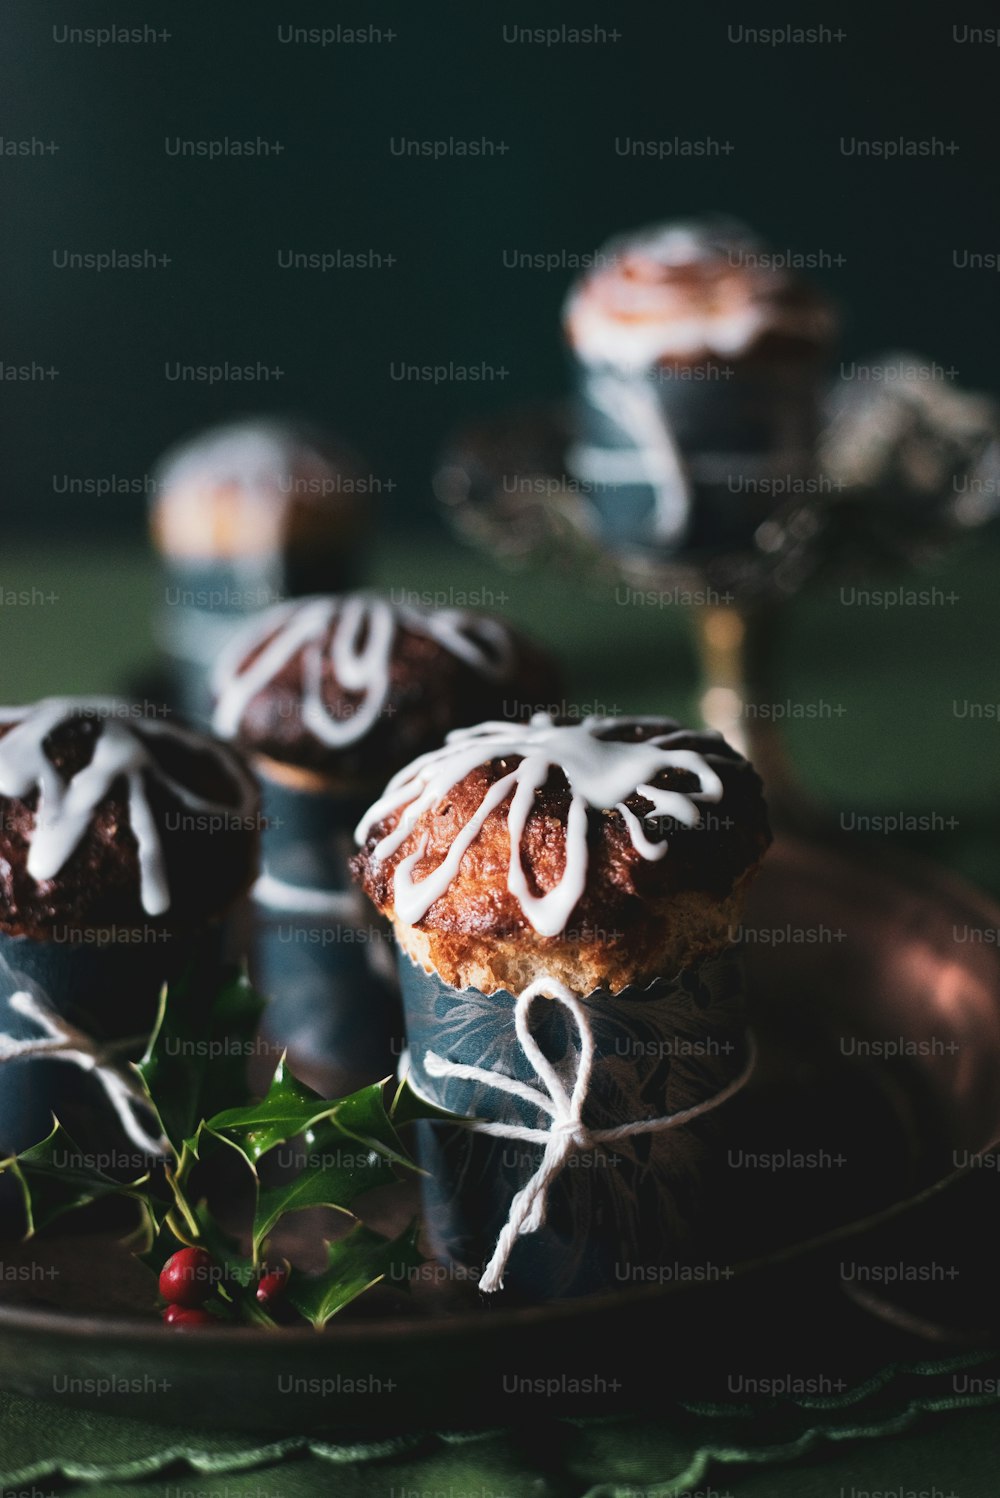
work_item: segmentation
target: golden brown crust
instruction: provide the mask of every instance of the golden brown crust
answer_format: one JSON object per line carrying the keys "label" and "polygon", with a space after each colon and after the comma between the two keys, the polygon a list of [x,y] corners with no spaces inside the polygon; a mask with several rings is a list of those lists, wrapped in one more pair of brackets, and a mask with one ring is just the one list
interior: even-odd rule
{"label": "golden brown crust", "polygon": [[394,920],[395,939],[412,960],[427,971],[434,971],[455,988],[473,987],[486,994],[504,990],[516,993],[543,975],[557,979],[576,992],[589,993],[601,987],[614,994],[631,985],[644,986],[661,976],[671,976],[728,947],[740,920],[745,888],[756,874],[756,866],[745,874],[727,899],[720,901],[696,892],[681,892],[659,910],[659,918],[637,932],[611,928],[572,928],[558,938],[543,938],[530,927],[515,939],[497,940],[415,927]]}
{"label": "golden brown crust", "polygon": [[[417,882],[437,867],[480,805],[489,787],[516,766],[520,756],[486,762],[462,779],[438,805],[423,815],[397,850],[383,860],[374,856],[375,847],[397,824],[401,811],[393,812],[374,828],[353,864],[355,874],[376,905],[394,921],[401,944],[420,964],[433,967],[455,986],[475,986],[485,991],[529,982],[536,969],[563,974],[567,983],[618,988],[676,970],[729,944],[731,928],[738,924],[742,895],[771,839],[759,778],[740,756],[719,740],[691,732],[676,746],[709,753],[725,790],[720,803],[702,806],[702,823],[693,829],[664,821],[643,824],[651,841],[668,840],[668,854],[655,861],[641,857],[618,810],[588,810],[588,862],[585,889],[559,937],[540,937],[507,887],[510,847],[507,819],[510,797],[493,809],[462,859],[452,883],[413,927],[397,919],[393,901],[394,870],[426,840],[424,851],[411,872]],[[544,895],[556,886],[564,873],[570,792],[562,771],[554,770],[536,795],[521,844],[522,863],[532,895]],[[606,736],[644,738],[676,728],[668,721],[638,726],[624,721]],[[698,788],[688,770],[670,769],[655,777],[655,786],[683,792]],[[652,809],[652,803],[636,793],[624,803],[640,817]]]}

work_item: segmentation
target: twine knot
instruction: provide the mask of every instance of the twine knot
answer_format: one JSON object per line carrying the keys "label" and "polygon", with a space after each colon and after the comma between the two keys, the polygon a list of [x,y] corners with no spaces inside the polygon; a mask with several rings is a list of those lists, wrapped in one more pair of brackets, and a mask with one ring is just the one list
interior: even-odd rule
{"label": "twine knot", "polygon": [[[480,1280],[479,1289],[488,1294],[502,1288],[505,1270],[518,1237],[538,1230],[545,1224],[549,1189],[573,1155],[637,1134],[662,1132],[679,1126],[715,1109],[746,1086],[757,1059],[752,1038],[748,1036],[748,1061],[741,1074],[713,1097],[673,1114],[591,1131],[583,1122],[583,1111],[589,1091],[595,1044],[588,1016],[578,997],[556,979],[543,976],[520,992],[514,1006],[515,1030],[523,1052],[543,1087],[533,1086],[498,1072],[450,1061],[429,1049],[425,1055],[425,1069],[431,1077],[469,1080],[526,1101],[551,1118],[550,1127],[543,1129],[479,1119],[464,1120],[462,1126],[495,1137],[533,1142],[545,1147],[539,1167],[523,1188],[515,1194],[492,1256]],[[543,1052],[529,1029],[528,1019],[533,1001],[542,996],[562,1004],[575,1021],[580,1043],[577,1071],[570,1091]]]}

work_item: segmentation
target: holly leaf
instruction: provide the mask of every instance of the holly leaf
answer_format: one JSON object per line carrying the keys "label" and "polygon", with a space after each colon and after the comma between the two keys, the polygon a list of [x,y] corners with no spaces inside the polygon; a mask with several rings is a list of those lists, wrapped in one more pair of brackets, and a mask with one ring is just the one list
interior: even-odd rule
{"label": "holly leaf", "polygon": [[424,1261],[417,1247],[417,1226],[415,1222],[395,1239],[387,1239],[360,1223],[342,1239],[327,1244],[327,1267],[320,1275],[308,1276],[294,1269],[289,1278],[286,1294],[290,1304],[320,1332],[333,1316],[361,1294],[389,1276],[405,1281],[410,1270]]}
{"label": "holly leaf", "polygon": [[259,1188],[253,1227],[253,1254],[255,1262],[259,1261],[262,1245],[284,1215],[321,1205],[351,1215],[351,1207],[365,1193],[377,1187],[392,1184],[397,1178],[389,1159],[342,1129],[333,1117],[320,1122],[310,1133],[308,1153],[304,1167],[295,1179],[271,1188]]}
{"label": "holly leaf", "polygon": [[407,1169],[417,1169],[406,1154],[384,1103],[384,1082],[375,1083],[341,1099],[325,1100],[292,1075],[283,1056],[264,1098],[245,1107],[227,1110],[211,1118],[204,1127],[239,1149],[253,1169],[269,1150],[300,1136],[315,1150],[315,1131],[331,1125],[344,1137]]}
{"label": "holly leaf", "polygon": [[[387,1109],[385,1082],[376,1083],[341,1099],[324,1099],[296,1078],[281,1059],[264,1099],[247,1103],[246,1062],[256,1035],[262,1001],[242,974],[230,969],[213,996],[190,975],[162,990],[157,1020],[144,1057],[135,1069],[170,1147],[170,1157],[134,1180],[110,1176],[100,1160],[86,1156],[57,1122],[47,1140],[0,1164],[19,1184],[30,1236],[68,1212],[108,1196],[128,1197],[138,1206],[140,1221],[129,1244],[155,1272],[182,1245],[206,1247],[219,1270],[219,1284],[210,1304],[226,1319],[274,1326],[269,1310],[257,1302],[255,1292],[267,1238],[286,1215],[319,1205],[351,1217],[352,1231],[328,1249],[327,1269],[317,1277],[295,1274],[295,1307],[318,1327],[373,1283],[419,1264],[415,1230],[390,1241],[358,1222],[352,1209],[364,1194],[397,1181],[400,1170],[418,1170],[401,1144],[396,1124],[417,1116],[452,1117],[400,1089]],[[257,1198],[251,1231],[235,1239],[214,1217],[209,1203],[195,1194],[206,1149],[234,1149],[252,1172]],[[274,1186],[262,1187],[257,1165],[275,1146],[297,1138],[304,1142],[298,1176]]]}
{"label": "holly leaf", "polygon": [[307,1150],[303,1167],[296,1180],[259,1191],[253,1229],[253,1251],[256,1262],[262,1245],[284,1215],[312,1206],[323,1206],[350,1213],[355,1201],[367,1191],[396,1181],[393,1165],[412,1172],[419,1169],[405,1152],[384,1104],[384,1083],[372,1084],[342,1099],[323,1104],[324,1111],[312,1117],[303,1130],[304,1114],[321,1102],[315,1095],[304,1110],[302,1084],[291,1085],[282,1077],[273,1116],[267,1111],[246,1110],[248,1117],[235,1125],[237,1134],[243,1131],[249,1150],[277,1143],[279,1133],[282,1139],[294,1137],[292,1131],[303,1134]]}
{"label": "holly leaf", "polygon": [[129,1250],[136,1258],[143,1260],[152,1252],[162,1228],[162,1209],[141,1189],[136,1195],[136,1201],[139,1211],[139,1219],[134,1229],[121,1240],[122,1246]]}
{"label": "holly leaf", "polygon": [[292,1074],[283,1055],[276,1069],[266,1095],[257,1102],[223,1111],[208,1120],[206,1127],[213,1133],[224,1135],[243,1153],[253,1166],[270,1150],[307,1131],[331,1112],[331,1101],[321,1097]]}
{"label": "holly leaf", "polygon": [[379,1082],[349,1095],[335,1104],[330,1111],[329,1120],[349,1138],[353,1139],[387,1159],[406,1169],[415,1169],[414,1163],[406,1154],[384,1103],[385,1083]]}
{"label": "holly leaf", "polygon": [[144,1188],[149,1180],[149,1172],[125,1182],[106,1173],[95,1157],[82,1150],[57,1120],[49,1136],[16,1156],[0,1161],[0,1173],[10,1175],[18,1184],[23,1200],[27,1222],[26,1238],[30,1238],[66,1213],[113,1195],[122,1195],[142,1202],[145,1198]]}
{"label": "holly leaf", "polygon": [[145,1054],[136,1068],[168,1141],[178,1156],[203,1119],[222,1109],[244,1102],[247,1096],[246,1072],[264,1002],[240,970],[226,969],[210,1000],[191,972],[162,990],[156,1022]]}
{"label": "holly leaf", "polygon": [[392,1102],[389,1109],[389,1117],[396,1128],[400,1128],[410,1123],[424,1118],[455,1123],[462,1117],[450,1112],[425,1099],[413,1089],[405,1075],[398,1085]]}

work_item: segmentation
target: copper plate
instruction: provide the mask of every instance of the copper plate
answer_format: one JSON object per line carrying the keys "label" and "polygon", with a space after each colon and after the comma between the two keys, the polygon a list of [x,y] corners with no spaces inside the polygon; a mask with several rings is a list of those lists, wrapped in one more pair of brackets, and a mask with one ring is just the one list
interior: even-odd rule
{"label": "copper plate", "polygon": [[[1000,1329],[1000,1313],[985,1223],[996,1220],[997,1157],[988,1152],[1000,1136],[1000,909],[946,873],[911,860],[785,841],[771,850],[743,932],[761,1060],[755,1082],[733,1110],[730,1151],[704,1201],[709,1245],[700,1278],[682,1270],[662,1283],[626,1284],[598,1297],[533,1306],[481,1301],[471,1288],[453,1284],[409,1297],[375,1290],[325,1333],[223,1330],[181,1335],[166,1331],[148,1310],[148,1282],[110,1240],[68,1238],[3,1250],[0,1314],[0,1382],[8,1389],[149,1419],[233,1429],[397,1429],[429,1423],[504,1425],[534,1413],[601,1411],[677,1397],[726,1397],[734,1376],[860,1378],[889,1361],[938,1346],[986,1344]],[[652,1342],[661,1352],[652,1382],[632,1349]],[[60,1273],[16,1278],[12,1265],[50,1262]]]}

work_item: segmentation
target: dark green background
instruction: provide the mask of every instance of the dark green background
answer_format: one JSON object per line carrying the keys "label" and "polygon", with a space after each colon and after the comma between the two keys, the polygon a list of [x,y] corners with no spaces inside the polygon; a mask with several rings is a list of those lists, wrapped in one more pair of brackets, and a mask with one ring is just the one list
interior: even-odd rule
{"label": "dark green background", "polygon": [[[408,519],[430,508],[429,465],[446,429],[469,414],[559,390],[565,378],[557,315],[570,272],[504,269],[503,251],[588,253],[615,229],[693,210],[721,208],[749,218],[779,248],[846,259],[818,273],[846,310],[845,359],[896,344],[923,350],[972,387],[995,387],[996,274],[953,268],[952,250],[999,248],[994,113],[1000,49],[954,43],[951,26],[977,18],[938,7],[891,14],[858,5],[795,18],[845,30],[841,43],[772,47],[730,44],[727,26],[783,24],[790,16],[667,4],[521,5],[168,3],[71,5],[62,0],[6,0],[0,54],[0,129],[6,138],[55,140],[55,155],[0,159],[3,200],[0,360],[58,367],[57,380],[4,386],[3,519],[28,527],[141,529],[143,499],[125,494],[102,502],[54,493],[53,475],[138,479],[165,444],[210,420],[258,408],[300,411],[329,422],[364,448],[375,471],[394,481],[389,518]],[[165,137],[257,137],[285,145],[278,158],[212,161],[167,157]],[[280,365],[286,377],[268,385],[169,383],[163,364],[229,361]],[[371,24],[397,31],[392,43],[335,47],[279,45],[277,25]],[[172,34],[165,44],[97,47],[55,43],[52,26],[108,24],[161,24]],[[898,138],[955,140],[958,152],[929,160],[863,160],[841,154],[840,137]],[[486,386],[392,382],[393,361],[503,365],[509,377]],[[564,23],[618,27],[617,43],[548,47],[506,44],[502,26]],[[395,138],[487,137],[510,148],[489,160],[394,158],[389,141]],[[53,268],[52,252],[148,249],[171,256],[166,269],[103,273]],[[397,257],[392,268],[321,273],[278,269],[280,251],[377,250]],[[617,156],[615,139],[624,137],[732,141],[731,154],[660,161]]]}

